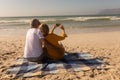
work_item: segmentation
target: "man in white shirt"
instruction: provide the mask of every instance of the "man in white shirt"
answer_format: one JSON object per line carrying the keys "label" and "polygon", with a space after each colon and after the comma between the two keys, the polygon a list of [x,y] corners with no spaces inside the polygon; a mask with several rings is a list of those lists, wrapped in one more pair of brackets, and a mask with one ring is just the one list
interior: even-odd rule
{"label": "man in white shirt", "polygon": [[24,52],[24,58],[26,58],[30,61],[35,61],[36,62],[42,60],[44,53],[43,55],[42,42],[44,38],[42,34],[38,29],[38,28],[41,23],[40,24],[39,20],[35,19],[33,19],[31,23],[31,28],[27,31],[26,40]]}

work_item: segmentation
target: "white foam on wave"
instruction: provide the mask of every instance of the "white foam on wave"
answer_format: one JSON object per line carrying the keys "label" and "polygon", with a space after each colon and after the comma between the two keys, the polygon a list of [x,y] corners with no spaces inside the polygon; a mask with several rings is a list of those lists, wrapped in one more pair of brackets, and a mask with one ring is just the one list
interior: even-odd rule
{"label": "white foam on wave", "polygon": [[[19,20],[15,19],[17,20],[0,20],[0,24],[15,23],[26,23],[24,24],[29,23],[31,22],[31,19],[17,19]],[[56,21],[56,19],[39,19],[40,22],[52,22]]]}
{"label": "white foam on wave", "polygon": [[27,19],[23,20],[0,20],[0,23],[29,23],[31,21],[29,20],[25,20]]}
{"label": "white foam on wave", "polygon": [[[81,22],[93,20],[120,20],[120,17],[114,16],[101,16],[95,17],[91,17],[87,16],[89,17],[68,17],[64,18],[66,17],[60,18],[42,18],[44,19],[39,18],[39,21],[42,22],[50,22],[63,21],[81,21]],[[15,22],[15,24],[20,23],[27,24],[31,22],[31,18],[25,19],[27,18],[21,19],[17,18],[19,19],[3,19],[5,20],[0,19],[0,24],[5,24],[9,23],[7,24],[12,23],[14,24]]]}
{"label": "white foam on wave", "polygon": [[120,20],[120,17],[119,17],[114,16],[109,19],[111,20]]}
{"label": "white foam on wave", "polygon": [[63,19],[66,20],[78,21],[82,21],[95,20],[120,20],[120,17],[114,16],[103,16],[99,17],[74,17]]}
{"label": "white foam on wave", "polygon": [[43,22],[52,22],[57,21],[57,20],[53,18],[48,18],[50,19],[41,19],[38,21]]}

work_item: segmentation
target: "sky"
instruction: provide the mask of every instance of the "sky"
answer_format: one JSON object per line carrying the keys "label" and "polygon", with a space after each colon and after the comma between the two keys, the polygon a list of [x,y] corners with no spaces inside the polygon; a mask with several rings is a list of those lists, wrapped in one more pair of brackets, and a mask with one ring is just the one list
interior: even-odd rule
{"label": "sky", "polygon": [[48,16],[53,15],[51,16],[60,15],[83,15],[96,14],[100,12],[101,10],[106,9],[113,9],[120,8],[120,0],[0,0],[0,16],[29,16]]}

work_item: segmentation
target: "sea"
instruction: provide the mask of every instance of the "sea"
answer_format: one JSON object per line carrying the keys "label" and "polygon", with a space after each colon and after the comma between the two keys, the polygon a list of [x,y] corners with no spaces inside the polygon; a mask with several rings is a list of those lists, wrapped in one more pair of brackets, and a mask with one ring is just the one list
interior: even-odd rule
{"label": "sea", "polygon": [[[120,14],[116,14],[118,15],[71,15],[65,16],[67,15],[63,16],[29,16],[13,17],[0,17],[0,34],[25,34],[30,27],[30,23],[32,19],[37,18],[41,23],[45,23],[49,25],[50,29],[54,24],[58,23],[63,24],[66,30],[66,32],[70,33],[74,34],[72,33],[81,32],[90,32],[88,31],[92,32],[96,31],[97,28],[98,32],[100,30],[108,29],[108,31],[110,27],[111,28],[114,30],[118,30],[119,27],[120,29]],[[56,31],[59,32],[59,31],[60,30]]]}

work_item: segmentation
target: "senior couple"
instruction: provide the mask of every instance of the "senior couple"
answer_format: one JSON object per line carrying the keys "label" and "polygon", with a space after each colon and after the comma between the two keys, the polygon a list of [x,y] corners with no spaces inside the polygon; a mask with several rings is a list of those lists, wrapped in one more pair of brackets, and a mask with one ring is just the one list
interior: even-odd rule
{"label": "senior couple", "polygon": [[[43,62],[47,60],[59,60],[64,59],[64,53],[65,51],[63,46],[61,45],[63,44],[59,44],[58,41],[64,40],[67,36],[65,32],[65,30],[62,24],[57,24],[53,25],[52,29],[49,32],[49,26],[46,24],[41,24],[38,19],[33,19],[31,22],[31,27],[27,32],[26,36],[26,40],[24,52],[24,59],[25,57],[28,61],[37,62]],[[62,33],[62,35],[61,36],[54,33],[54,31],[57,27],[61,29]]]}

